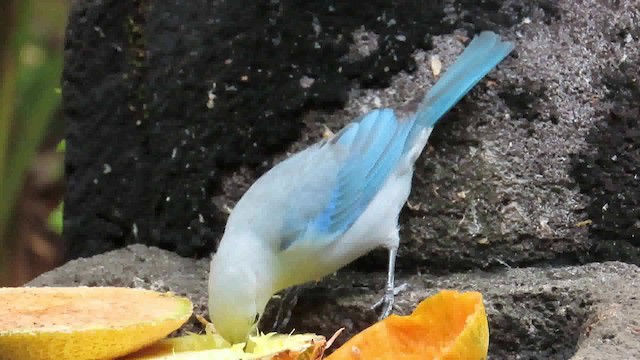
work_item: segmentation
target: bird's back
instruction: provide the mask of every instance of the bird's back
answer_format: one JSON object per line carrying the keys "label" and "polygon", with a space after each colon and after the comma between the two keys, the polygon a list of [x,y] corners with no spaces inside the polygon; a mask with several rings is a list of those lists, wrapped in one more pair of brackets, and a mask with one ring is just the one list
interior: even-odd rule
{"label": "bird's back", "polygon": [[338,149],[325,146],[325,141],[321,141],[279,163],[258,179],[243,196],[233,210],[227,224],[227,228],[245,228],[258,233],[268,241],[275,251],[279,251],[283,237],[288,235],[282,232],[286,229],[286,224],[296,219],[300,224],[307,222],[324,208],[331,195],[331,184],[335,183],[340,166],[346,154]]}

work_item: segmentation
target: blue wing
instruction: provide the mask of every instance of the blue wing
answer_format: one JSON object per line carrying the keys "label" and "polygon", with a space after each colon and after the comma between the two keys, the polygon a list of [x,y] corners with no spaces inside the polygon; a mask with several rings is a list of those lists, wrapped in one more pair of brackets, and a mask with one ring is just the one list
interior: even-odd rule
{"label": "blue wing", "polygon": [[336,175],[328,198],[321,211],[314,217],[305,221],[295,214],[291,215],[285,223],[284,236],[281,246],[282,250],[286,249],[293,243],[302,238],[314,237],[330,240],[344,233],[359,217],[383,185],[400,160],[405,142],[413,124],[412,119],[399,120],[392,109],[380,109],[371,112],[346,127],[332,139],[323,146],[328,147],[346,148],[347,154]]}
{"label": "blue wing", "polygon": [[304,204],[291,206],[280,233],[282,238],[279,249],[284,250],[301,239],[312,241],[330,241],[345,233],[360,216],[394,170],[405,153],[414,146],[414,141],[423,127],[431,127],[514,48],[512,43],[501,41],[497,34],[490,32],[484,32],[473,39],[456,61],[425,96],[415,116],[404,120],[399,120],[392,109],[375,110],[348,125],[330,141],[326,142],[318,151],[346,150],[346,155],[335,168],[335,172],[328,175],[316,170],[299,178],[303,184],[298,184],[297,195]]}

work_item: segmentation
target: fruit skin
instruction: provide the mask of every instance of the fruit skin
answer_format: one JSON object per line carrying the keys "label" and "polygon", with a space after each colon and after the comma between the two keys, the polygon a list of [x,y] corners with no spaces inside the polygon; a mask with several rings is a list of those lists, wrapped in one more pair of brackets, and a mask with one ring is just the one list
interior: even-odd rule
{"label": "fruit skin", "polygon": [[489,329],[481,293],[475,292],[461,292],[450,290],[443,290],[436,294],[422,301],[411,315],[407,316],[392,315],[357,334],[325,359],[330,360],[428,360],[432,359],[445,360],[483,360],[487,358],[489,339]]}
{"label": "fruit skin", "polygon": [[102,287],[86,288],[0,288],[0,360],[84,360],[111,359],[130,353],[161,339],[180,327],[190,318],[193,306],[189,299],[147,290],[122,288]]}

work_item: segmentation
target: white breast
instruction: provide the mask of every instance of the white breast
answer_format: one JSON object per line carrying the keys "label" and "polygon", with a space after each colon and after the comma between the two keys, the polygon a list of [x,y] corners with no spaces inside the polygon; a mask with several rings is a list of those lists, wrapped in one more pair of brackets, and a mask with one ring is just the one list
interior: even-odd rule
{"label": "white breast", "polygon": [[404,159],[400,162],[394,172],[360,217],[341,239],[332,243],[327,250],[330,259],[336,259],[329,264],[340,268],[377,247],[397,247],[399,242],[398,225],[398,217],[411,192],[411,186],[415,162],[421,153],[431,133],[432,128],[426,128],[417,135],[411,149]]}
{"label": "white breast", "polygon": [[398,216],[411,191],[411,184],[413,171],[405,172],[401,174],[394,173],[387,181],[383,187],[360,217],[346,233],[338,240],[331,243],[327,250],[326,255],[330,264],[339,268],[344,266],[378,247],[391,247],[398,246],[399,239],[398,232]]}

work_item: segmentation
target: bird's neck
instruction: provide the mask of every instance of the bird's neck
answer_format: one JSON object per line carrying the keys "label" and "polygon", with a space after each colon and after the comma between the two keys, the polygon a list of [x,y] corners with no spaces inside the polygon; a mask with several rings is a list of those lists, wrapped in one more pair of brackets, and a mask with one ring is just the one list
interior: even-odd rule
{"label": "bird's neck", "polygon": [[258,307],[264,307],[272,296],[276,291],[276,282],[274,270],[275,269],[273,252],[268,246],[263,239],[251,232],[244,232],[230,234],[225,233],[216,255],[224,258],[228,261],[234,261],[228,266],[243,267],[255,277],[256,289],[256,299]]}

